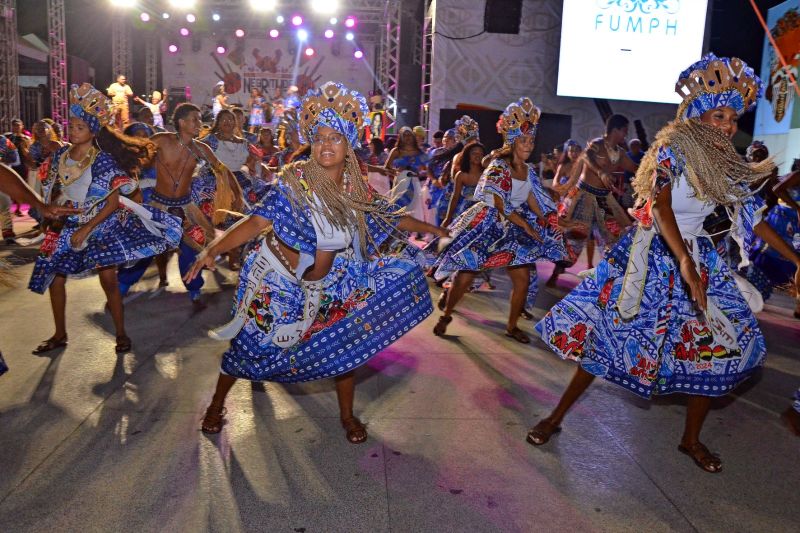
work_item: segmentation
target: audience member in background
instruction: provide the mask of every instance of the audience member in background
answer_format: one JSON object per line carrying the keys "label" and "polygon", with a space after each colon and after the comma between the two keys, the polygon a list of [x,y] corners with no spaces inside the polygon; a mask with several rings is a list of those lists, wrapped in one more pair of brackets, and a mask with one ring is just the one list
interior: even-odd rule
{"label": "audience member in background", "polygon": [[150,113],[151,117],[151,121],[144,120],[142,117],[143,115],[141,109],[137,116],[138,120],[146,123],[159,129],[156,131],[165,131],[162,113],[166,111],[166,104],[162,99],[162,94],[158,91],[154,91],[151,96],[151,101],[147,102],[141,99],[137,96],[134,97],[134,100],[143,105]]}

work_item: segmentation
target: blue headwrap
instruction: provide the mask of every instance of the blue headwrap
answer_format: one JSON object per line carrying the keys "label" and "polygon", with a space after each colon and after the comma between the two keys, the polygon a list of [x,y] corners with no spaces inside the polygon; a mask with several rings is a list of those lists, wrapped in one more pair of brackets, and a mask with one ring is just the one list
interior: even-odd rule
{"label": "blue headwrap", "polygon": [[310,140],[320,127],[325,126],[333,129],[343,135],[353,148],[360,148],[359,138],[362,126],[368,123],[368,109],[366,100],[360,93],[347,89],[342,83],[327,82],[318,89],[309,91],[303,100],[300,113],[301,133],[306,140]]}
{"label": "blue headwrap", "polygon": [[134,122],[127,127],[124,131],[125,135],[133,136],[142,131],[146,133],[148,137],[154,135],[154,131],[152,127],[145,123],[141,122]]}
{"label": "blue headwrap", "polygon": [[97,134],[103,126],[107,125],[111,119],[111,113],[109,99],[102,93],[88,83],[84,83],[80,86],[74,85],[70,89],[69,98],[70,103],[69,110],[70,115],[85,122],[93,134]]}
{"label": "blue headwrap", "polygon": [[721,107],[729,107],[735,110],[737,114],[741,115],[755,106],[758,98],[763,94],[763,84],[752,68],[738,58],[717,57],[713,53],[709,53],[680,74],[675,90],[684,100],[679,108],[678,115],[683,119],[698,117],[707,111]]}

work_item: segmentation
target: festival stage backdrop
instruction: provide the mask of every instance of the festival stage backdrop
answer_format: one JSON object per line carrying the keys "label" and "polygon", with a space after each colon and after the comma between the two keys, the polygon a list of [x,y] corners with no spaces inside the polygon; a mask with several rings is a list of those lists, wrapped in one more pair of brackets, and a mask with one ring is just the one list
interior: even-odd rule
{"label": "festival stage backdrop", "polygon": [[[310,89],[315,88],[328,81],[337,81],[366,95],[373,89],[374,81],[370,69],[374,68],[374,54],[372,45],[363,46],[364,59],[354,59],[351,43],[314,42],[314,56],[307,56],[303,53],[305,46],[298,47],[287,38],[273,39],[245,39],[227,40],[232,46],[223,54],[216,54],[217,40],[203,37],[193,51],[191,42],[188,38],[177,54],[166,53],[167,42],[162,40],[162,57],[163,79],[167,87],[190,87],[192,103],[210,106],[215,83],[224,81],[229,103],[247,106],[250,90],[253,86],[260,88],[267,99],[283,94],[290,85],[298,85],[301,97]],[[295,78],[295,64],[298,70]]]}
{"label": "festival stage backdrop", "polygon": [[681,99],[674,91],[675,74],[702,57],[707,14],[707,0],[564,0],[562,17],[559,68],[557,91],[558,95],[679,104]]}
{"label": "festival stage backdrop", "polygon": [[[562,0],[524,0],[519,34],[500,34],[483,32],[485,1],[438,0],[433,4],[434,26],[430,114],[432,130],[450,128],[452,124],[439,122],[440,109],[455,108],[462,104],[502,110],[509,102],[528,95],[544,112],[572,116],[572,138],[582,143],[603,133],[603,122],[592,99],[556,96],[561,35]],[[630,120],[641,119],[651,140],[664,124],[675,117],[678,105],[614,101],[610,105],[614,112],[625,114]],[[606,75],[621,84],[626,83],[626,72],[613,70]],[[599,82],[584,73],[582,83],[589,85]],[[668,86],[672,90],[679,71],[673,73]],[[577,42],[582,42],[583,36],[573,35]],[[594,6],[596,0],[585,0]],[[554,146],[542,146],[548,151]]]}

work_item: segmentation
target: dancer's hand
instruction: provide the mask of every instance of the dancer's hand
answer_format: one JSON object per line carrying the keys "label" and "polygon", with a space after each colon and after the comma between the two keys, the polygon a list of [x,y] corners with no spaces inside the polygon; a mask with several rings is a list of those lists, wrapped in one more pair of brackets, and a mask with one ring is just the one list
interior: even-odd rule
{"label": "dancer's hand", "polygon": [[705,312],[707,308],[707,302],[706,287],[699,275],[693,260],[690,256],[685,256],[680,262],[680,272],[682,277],[688,286],[690,297],[696,304],[701,311]]}
{"label": "dancer's hand", "polygon": [[43,217],[50,219],[57,219],[61,217],[83,213],[82,210],[78,208],[74,208],[60,205],[43,205],[37,208]]}
{"label": "dancer's hand", "polygon": [[196,260],[187,273],[184,275],[183,280],[188,283],[194,279],[199,275],[203,268],[206,268],[211,271],[215,271],[216,267],[215,257],[212,255],[207,253],[207,248],[198,255]]}
{"label": "dancer's hand", "polygon": [[450,234],[448,230],[444,227],[437,227],[439,228],[435,228],[434,232],[438,237],[445,238],[449,238]]}
{"label": "dancer's hand", "polygon": [[538,242],[543,242],[541,237],[537,231],[529,224],[525,223],[524,229],[525,233],[533,239]]}
{"label": "dancer's hand", "polygon": [[70,243],[73,249],[79,249],[89,236],[91,229],[84,225],[78,229],[71,235],[70,239]]}

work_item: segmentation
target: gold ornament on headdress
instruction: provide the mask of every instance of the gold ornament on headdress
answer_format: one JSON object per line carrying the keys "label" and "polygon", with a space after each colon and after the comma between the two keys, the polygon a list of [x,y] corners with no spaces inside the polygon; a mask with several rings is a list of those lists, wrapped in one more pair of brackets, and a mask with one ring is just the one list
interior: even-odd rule
{"label": "gold ornament on headdress", "polygon": [[525,123],[529,123],[533,132],[538,123],[541,113],[540,109],[528,97],[524,97],[508,106],[502,114],[498,123],[498,131],[503,135],[504,139],[508,142],[509,133],[514,138],[531,130],[523,131]]}
{"label": "gold ornament on headdress", "polygon": [[340,84],[328,82],[317,91],[308,93],[302,100],[299,116],[301,131],[306,139],[310,139],[310,132],[320,115],[327,109],[334,111],[338,116],[355,126],[355,131],[360,132],[364,125],[368,110],[364,98],[360,94],[352,92]]}
{"label": "gold ornament on headdress", "polygon": [[707,67],[694,69],[686,76],[682,76],[676,84],[675,89],[683,100],[678,109],[678,116],[683,116],[687,108],[699,97],[705,94],[715,95],[735,90],[741,95],[744,105],[743,112],[751,108],[757,102],[759,91],[759,81],[746,72],[747,66],[741,59],[733,57],[726,62],[719,57],[709,61]]}
{"label": "gold ornament on headdress", "polygon": [[79,86],[73,86],[69,93],[69,100],[70,106],[76,105],[80,106],[85,114],[90,115],[96,119],[100,127],[108,125],[112,119],[110,99],[90,84],[84,83]]}

